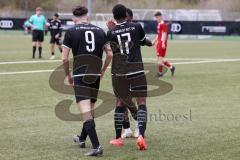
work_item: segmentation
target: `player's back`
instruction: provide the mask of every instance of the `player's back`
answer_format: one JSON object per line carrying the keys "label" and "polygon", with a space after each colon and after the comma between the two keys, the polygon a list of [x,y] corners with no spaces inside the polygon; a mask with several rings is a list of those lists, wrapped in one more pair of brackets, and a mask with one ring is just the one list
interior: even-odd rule
{"label": "player's back", "polygon": [[107,41],[106,35],[104,31],[100,28],[94,25],[87,23],[76,24],[73,28],[70,28],[66,33],[63,45],[69,47],[67,48],[72,48],[72,50],[74,57],[77,56],[82,55],[89,54],[92,56],[96,56],[100,58],[102,58],[103,51],[103,47]]}
{"label": "player's back", "polygon": [[[124,65],[127,69],[126,69],[119,72],[123,72],[127,73],[131,72],[125,63],[125,59],[127,62],[133,62],[142,63],[141,46],[141,42],[145,40],[145,33],[142,27],[139,23],[128,22],[124,22],[120,24],[117,24],[114,28],[109,31],[108,32],[107,37],[108,35],[108,39],[111,43],[112,48],[114,56],[113,59],[113,65],[115,68],[118,64],[118,66],[122,66],[122,70]],[[136,71],[143,70],[143,65],[140,66],[142,67],[134,69],[134,73]],[[112,72],[114,72],[114,68],[112,68]],[[115,69],[118,70],[120,69]]]}
{"label": "player's back", "polygon": [[106,42],[107,42],[107,38],[105,32],[100,28],[94,25],[87,23],[76,24],[73,28],[71,28],[66,32],[63,43],[63,46],[67,47],[72,49],[72,51],[74,58],[74,66],[73,64],[74,71],[74,75],[79,74],[84,74],[87,68],[86,69],[87,66],[91,68],[94,66],[95,70],[100,70],[101,68],[102,62],[103,48]]}

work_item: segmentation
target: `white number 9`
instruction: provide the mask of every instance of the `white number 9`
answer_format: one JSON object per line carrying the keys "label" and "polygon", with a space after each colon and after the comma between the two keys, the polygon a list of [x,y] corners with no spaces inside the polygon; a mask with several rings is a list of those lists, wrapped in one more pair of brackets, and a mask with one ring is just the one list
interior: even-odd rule
{"label": "white number 9", "polygon": [[[95,42],[94,33],[91,31],[86,31],[85,34],[85,39],[87,44],[88,44],[90,45],[86,45],[86,50],[89,52],[93,52],[95,49]],[[90,40],[89,38],[90,36]]]}

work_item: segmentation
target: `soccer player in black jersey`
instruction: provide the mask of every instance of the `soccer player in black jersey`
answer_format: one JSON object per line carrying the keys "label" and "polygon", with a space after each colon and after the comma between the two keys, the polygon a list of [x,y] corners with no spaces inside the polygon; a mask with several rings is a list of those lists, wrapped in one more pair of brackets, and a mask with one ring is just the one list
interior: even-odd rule
{"label": "soccer player in black jersey", "polygon": [[57,14],[56,12],[53,16],[53,18],[50,22],[49,28],[51,36],[50,43],[51,52],[51,56],[50,58],[51,60],[55,59],[55,51],[54,53],[55,47],[55,43],[58,47],[60,52],[62,52],[61,41],[62,29],[61,24],[61,20],[59,18],[58,12]]}
{"label": "soccer player in black jersey", "polygon": [[[94,117],[92,113],[92,109],[97,99],[97,96],[100,83],[100,76],[102,76],[110,63],[113,55],[110,46],[107,42],[107,38],[105,33],[102,29],[98,27],[88,23],[87,8],[82,6],[79,6],[73,9],[74,21],[76,25],[65,33],[63,44],[63,48],[62,59],[69,84],[73,84],[75,93],[76,101],[79,107],[82,114],[83,124],[81,135],[74,137],[74,141],[79,143],[80,147],[83,148],[85,147],[85,141],[88,135],[92,144],[92,150],[85,154],[87,156],[95,156],[103,154],[103,150],[99,142],[95,128]],[[68,57],[71,48],[74,57],[73,68],[73,76],[71,76],[69,69],[69,64]],[[102,68],[102,61],[103,49],[106,53],[106,59]]]}
{"label": "soccer player in black jersey", "polygon": [[145,140],[144,135],[146,129],[147,117],[146,97],[147,95],[147,86],[146,77],[144,72],[144,68],[142,60],[141,49],[141,45],[146,44],[146,38],[145,33],[141,25],[137,23],[128,22],[126,19],[126,7],[118,3],[112,10],[114,18],[117,22],[116,26],[108,31],[107,35],[109,41],[110,41],[114,56],[113,55],[112,70],[112,79],[113,89],[116,96],[118,100],[116,106],[114,116],[114,121],[116,134],[116,138],[110,141],[110,145],[111,144],[115,146],[120,146],[124,145],[121,136],[122,127],[124,119],[124,114],[126,110],[125,104],[130,105],[132,102],[132,98],[136,98],[137,104],[138,105],[137,118],[139,129],[139,136],[136,143],[139,150],[143,150],[147,149],[147,145]]}

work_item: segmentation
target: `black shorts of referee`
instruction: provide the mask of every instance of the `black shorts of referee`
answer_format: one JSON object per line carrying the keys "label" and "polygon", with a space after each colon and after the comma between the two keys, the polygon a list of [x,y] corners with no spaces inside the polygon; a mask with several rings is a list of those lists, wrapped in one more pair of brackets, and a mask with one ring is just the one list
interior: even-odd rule
{"label": "black shorts of referee", "polygon": [[33,30],[32,33],[32,41],[35,42],[43,42],[44,40],[44,32],[41,30]]}

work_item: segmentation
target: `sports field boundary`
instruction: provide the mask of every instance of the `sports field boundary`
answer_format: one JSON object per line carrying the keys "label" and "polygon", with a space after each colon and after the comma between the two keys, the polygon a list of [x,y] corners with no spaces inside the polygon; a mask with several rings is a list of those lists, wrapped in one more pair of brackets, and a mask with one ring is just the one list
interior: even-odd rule
{"label": "sports field boundary", "polygon": [[[183,65],[198,64],[213,63],[217,63],[234,62],[240,62],[240,59],[211,59],[207,59],[203,60],[196,61],[184,62],[176,62],[171,64],[176,65]],[[0,72],[0,75],[11,75],[24,74],[41,73],[47,73],[55,71],[53,69],[51,70],[37,70],[23,71],[5,72]],[[43,60],[41,61],[25,61],[7,62],[1,62],[0,64],[22,64],[37,63],[60,62],[60,60]],[[143,58],[144,60],[149,61],[156,61],[156,59],[150,58]],[[190,58],[183,58],[180,60],[190,60]],[[169,59],[172,60],[174,59]],[[108,68],[110,68],[109,66]],[[176,61],[176,58],[175,59]]]}

